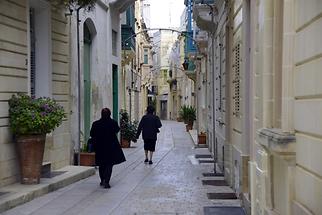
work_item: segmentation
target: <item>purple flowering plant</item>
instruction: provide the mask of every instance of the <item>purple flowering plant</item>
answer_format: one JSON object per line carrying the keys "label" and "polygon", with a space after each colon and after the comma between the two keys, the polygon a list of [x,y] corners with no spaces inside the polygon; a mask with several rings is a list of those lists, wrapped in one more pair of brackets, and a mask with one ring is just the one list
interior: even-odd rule
{"label": "purple flowering plant", "polygon": [[13,133],[18,135],[39,134],[44,134],[49,133],[61,124],[63,120],[66,116],[63,107],[54,100],[50,98],[43,97],[39,98],[33,98],[25,94],[17,94],[19,95],[14,95],[8,100],[9,106],[9,117],[10,127]]}

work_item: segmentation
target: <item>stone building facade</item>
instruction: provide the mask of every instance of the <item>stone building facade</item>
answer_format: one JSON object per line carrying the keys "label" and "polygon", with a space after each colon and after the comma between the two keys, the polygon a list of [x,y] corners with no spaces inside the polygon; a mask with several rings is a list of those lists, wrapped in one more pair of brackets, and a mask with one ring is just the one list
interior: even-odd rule
{"label": "stone building facade", "polygon": [[[72,108],[71,112],[72,124],[76,125],[79,123],[78,118],[78,112],[80,111],[81,121],[81,147],[87,142],[92,122],[100,118],[100,112],[103,107],[107,107],[111,109],[113,118],[118,120],[121,100],[119,95],[121,95],[121,33],[120,13],[128,8],[118,5],[118,1],[111,5],[107,2],[98,1],[95,6],[90,12],[83,9],[79,10],[79,41],[77,41],[77,24],[76,17],[78,13],[74,12],[71,18],[71,80],[71,99]],[[72,144],[75,151],[78,151],[78,126],[72,126]],[[80,71],[78,71],[78,57],[77,50],[78,42],[80,51],[79,55],[80,67]],[[79,101],[78,90],[80,90],[80,110],[79,108]]]}
{"label": "stone building facade", "polygon": [[16,182],[19,178],[19,172],[18,163],[12,136],[9,130],[8,105],[8,100],[12,94],[19,93],[26,93],[38,97],[44,96],[54,98],[64,107],[67,117],[59,128],[47,135],[44,161],[51,162],[52,169],[56,169],[67,165],[71,163],[72,156],[70,124],[70,89],[70,54],[69,19],[65,17],[65,10],[51,4],[47,1],[39,0],[17,0],[13,1],[5,0],[0,2],[0,42],[0,132],[0,186],[2,186]]}
{"label": "stone building facade", "polygon": [[[51,169],[54,170],[74,163],[74,153],[79,151],[79,136],[78,123],[81,122],[81,141],[84,143],[88,137],[91,122],[99,118],[101,107],[110,107],[114,118],[118,119],[119,101],[119,77],[121,41],[120,15],[134,0],[98,1],[92,11],[79,10],[79,32],[80,40],[77,41],[76,20],[76,11],[68,11],[52,1],[42,0],[2,0],[0,4],[0,118],[0,187],[19,181],[19,168],[12,135],[9,129],[8,100],[14,93],[24,93],[37,97],[50,97],[56,100],[63,106],[67,116],[60,127],[47,136],[45,150],[44,161],[51,163]],[[80,47],[80,71],[78,65],[77,45],[79,41]],[[81,98],[81,102],[79,106],[79,98]],[[81,118],[78,117],[79,110]],[[80,89],[80,97],[78,93]]]}
{"label": "stone building facade", "polygon": [[[207,69],[213,72],[214,76],[207,71],[211,78],[210,84],[207,88],[207,92],[215,92],[209,109],[208,126],[209,133],[208,144],[216,160],[218,169],[224,173],[225,178],[240,198],[248,214],[321,214],[322,189],[321,184],[321,170],[319,166],[321,154],[320,86],[319,82],[321,78],[318,71],[321,59],[321,42],[320,44],[322,2],[315,1],[286,0],[282,1],[254,0],[202,1],[194,0],[194,19],[200,28],[208,32],[208,55],[203,55],[203,59],[207,62]],[[209,12],[213,13],[214,17],[209,16]]]}

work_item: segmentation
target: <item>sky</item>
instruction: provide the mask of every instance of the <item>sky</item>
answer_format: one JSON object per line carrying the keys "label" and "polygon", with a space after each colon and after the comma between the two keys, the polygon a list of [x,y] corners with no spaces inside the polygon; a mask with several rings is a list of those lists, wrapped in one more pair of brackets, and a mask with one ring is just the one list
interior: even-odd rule
{"label": "sky", "polygon": [[163,28],[170,27],[180,27],[180,17],[183,11],[184,7],[184,0],[150,0],[151,2],[151,27],[154,28],[165,27]]}

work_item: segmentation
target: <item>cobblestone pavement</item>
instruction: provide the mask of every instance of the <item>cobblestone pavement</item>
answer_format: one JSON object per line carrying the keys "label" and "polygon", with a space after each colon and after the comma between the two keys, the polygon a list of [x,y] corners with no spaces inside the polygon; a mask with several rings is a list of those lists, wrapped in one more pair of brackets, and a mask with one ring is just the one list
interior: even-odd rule
{"label": "cobblestone pavement", "polygon": [[35,199],[32,201],[5,212],[4,215],[58,215],[62,214],[67,215],[104,215],[108,214],[117,215],[152,215],[189,214],[194,215],[203,214],[203,207],[216,205],[239,206],[239,200],[209,200],[206,194],[210,192],[232,192],[230,188],[226,186],[216,186],[202,185],[201,180],[206,178],[202,176],[202,172],[211,172],[213,168],[213,164],[206,163],[200,165],[194,158],[194,154],[209,154],[208,148],[195,148],[189,133],[185,131],[184,124],[170,121],[164,121],[163,126],[159,135],[153,165],[143,164],[144,158],[143,143],[141,139],[129,149],[123,149],[126,155],[127,161],[114,167],[111,182],[111,189],[104,189],[99,186],[99,179],[98,174],[46,195]]}

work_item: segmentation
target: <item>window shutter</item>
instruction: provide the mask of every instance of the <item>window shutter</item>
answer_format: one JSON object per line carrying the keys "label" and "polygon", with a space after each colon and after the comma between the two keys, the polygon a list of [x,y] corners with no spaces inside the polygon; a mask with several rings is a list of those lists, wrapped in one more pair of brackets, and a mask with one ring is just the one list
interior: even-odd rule
{"label": "window shutter", "polygon": [[233,98],[234,104],[234,110],[233,115],[237,116],[235,117],[240,117],[240,80],[240,48],[241,44],[239,43],[235,46],[234,51],[234,55],[235,61],[233,65],[234,79],[233,78],[234,94]]}
{"label": "window shutter", "polygon": [[34,97],[35,97],[36,77],[36,55],[35,51],[36,49],[35,45],[36,41],[35,34],[35,17],[34,10],[32,7],[30,10],[30,48],[30,71],[30,88],[31,96]]}

